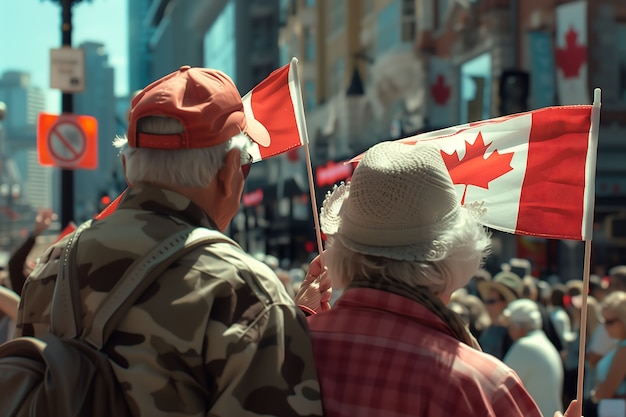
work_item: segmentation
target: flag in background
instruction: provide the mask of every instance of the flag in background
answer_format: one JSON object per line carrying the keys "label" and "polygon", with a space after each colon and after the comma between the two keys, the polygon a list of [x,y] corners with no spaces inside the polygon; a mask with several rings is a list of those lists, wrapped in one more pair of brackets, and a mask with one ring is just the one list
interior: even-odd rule
{"label": "flag in background", "polygon": [[245,112],[247,117],[257,119],[267,130],[270,137],[269,145],[265,146],[254,143],[249,151],[255,162],[268,158],[301,146],[308,143],[304,114],[304,110],[297,67],[297,59],[293,57],[290,63],[274,71],[242,98]]}
{"label": "flag in background", "polygon": [[[589,194],[593,198],[596,150],[590,134],[592,106],[553,107],[456,126],[399,140],[410,145],[420,141],[431,141],[440,146],[442,155],[463,204],[482,202],[487,210],[480,220],[483,224],[494,229],[517,234],[558,239],[587,240],[591,238],[592,228],[588,221],[593,211],[586,202]],[[359,161],[359,156],[351,161]]]}
{"label": "flag in background", "polygon": [[452,81],[452,69],[449,60],[443,59],[436,57],[430,57],[428,66],[429,70],[429,91],[428,98],[430,103],[427,110],[428,124],[435,127],[441,127],[448,126],[453,123],[452,119],[453,109],[453,95],[451,83]]}
{"label": "flag in background", "polygon": [[556,73],[559,104],[564,105],[589,103],[587,48],[587,1],[577,1],[556,6],[556,35],[555,58],[557,69]]}

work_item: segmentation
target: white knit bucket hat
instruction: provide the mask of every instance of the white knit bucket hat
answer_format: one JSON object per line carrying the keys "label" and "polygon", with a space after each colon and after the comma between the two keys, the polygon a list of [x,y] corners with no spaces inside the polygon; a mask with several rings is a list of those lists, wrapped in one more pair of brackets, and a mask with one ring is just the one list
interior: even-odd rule
{"label": "white knit bucket hat", "polygon": [[369,149],[357,166],[349,184],[342,184],[326,197],[320,215],[322,231],[327,235],[338,239],[348,248],[359,253],[399,260],[424,261],[437,259],[440,248],[437,244],[437,238],[463,220],[462,216],[480,216],[480,208],[467,209],[462,207],[438,147],[423,141],[412,145],[395,142],[382,142]]}

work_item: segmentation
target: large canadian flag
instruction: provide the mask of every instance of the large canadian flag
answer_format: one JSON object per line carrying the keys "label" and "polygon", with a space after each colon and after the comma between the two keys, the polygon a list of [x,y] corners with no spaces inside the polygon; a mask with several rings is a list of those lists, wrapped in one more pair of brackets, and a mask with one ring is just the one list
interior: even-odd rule
{"label": "large canadian flag", "polygon": [[557,87],[559,103],[561,105],[588,103],[589,99],[587,49],[587,4],[584,0],[556,6],[556,41],[555,54]]}
{"label": "large canadian flag", "polygon": [[[486,212],[480,220],[483,224],[494,229],[517,234],[559,239],[580,240],[591,240],[597,135],[597,123],[592,130],[592,110],[597,106],[581,105],[576,106],[550,107],[528,112],[453,127],[398,140],[408,144],[413,144],[419,141],[431,141],[440,146],[442,156],[457,190],[460,202],[465,205],[481,201]],[[599,117],[599,105],[593,117]],[[359,161],[359,156],[351,161]]]}
{"label": "large canadian flag", "polygon": [[274,71],[242,98],[246,117],[255,119],[267,129],[271,142],[266,146],[255,143],[249,152],[253,157],[255,162],[283,153],[308,143],[308,139],[304,114],[304,110],[297,67],[297,59],[293,57],[290,63]]}

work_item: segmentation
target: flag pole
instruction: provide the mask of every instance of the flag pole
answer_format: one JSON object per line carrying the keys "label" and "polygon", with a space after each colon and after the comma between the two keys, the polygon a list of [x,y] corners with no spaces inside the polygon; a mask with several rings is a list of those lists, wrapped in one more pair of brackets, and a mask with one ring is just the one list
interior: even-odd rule
{"label": "flag pole", "polygon": [[591,257],[591,244],[592,240],[595,198],[595,182],[597,149],[599,128],[601,101],[601,90],[597,87],[594,91],[594,99],[591,114],[591,120],[587,158],[585,196],[584,194],[585,215],[583,218],[583,232],[585,244],[582,298],[580,329],[577,388],[577,398],[582,407],[583,395],[585,356],[585,349],[587,334],[588,299]]}
{"label": "flag pole", "polygon": [[298,71],[298,59],[293,57],[290,63],[291,74],[296,88],[294,88],[297,98],[294,102],[294,111],[299,132],[303,142],[303,146],[305,150],[305,156],[310,195],[316,235],[318,250],[322,267],[324,265],[322,261],[323,244],[321,236],[321,230],[319,220],[315,190],[309,146],[309,142],[303,103],[301,92],[301,86]]}

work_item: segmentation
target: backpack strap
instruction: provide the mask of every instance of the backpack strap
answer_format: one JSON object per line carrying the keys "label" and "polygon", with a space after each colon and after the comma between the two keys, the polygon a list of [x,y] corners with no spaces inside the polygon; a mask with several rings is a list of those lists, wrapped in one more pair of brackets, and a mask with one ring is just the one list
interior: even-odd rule
{"label": "backpack strap", "polygon": [[82,231],[91,226],[92,220],[88,220],[79,226],[75,232],[70,237],[64,249],[61,257],[54,289],[51,307],[51,317],[50,324],[52,333],[60,337],[73,338],[77,336],[82,329],[82,325],[80,321],[82,314],[79,290],[76,288],[77,282],[73,278],[72,273],[74,264],[75,248],[76,242]]}
{"label": "backpack strap", "polygon": [[120,280],[107,296],[95,313],[90,327],[81,338],[100,351],[112,332],[143,292],[174,262],[200,245],[220,241],[231,243],[237,245],[234,241],[218,231],[202,227],[197,227],[180,231],[164,241],[153,249],[149,253],[133,262]]}

